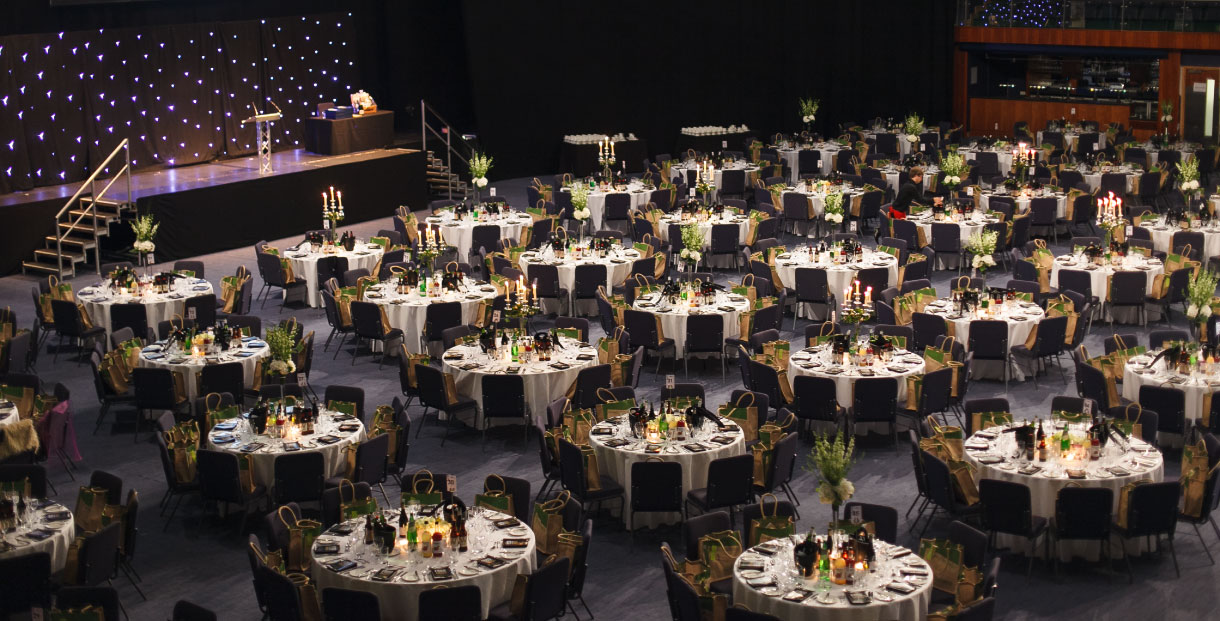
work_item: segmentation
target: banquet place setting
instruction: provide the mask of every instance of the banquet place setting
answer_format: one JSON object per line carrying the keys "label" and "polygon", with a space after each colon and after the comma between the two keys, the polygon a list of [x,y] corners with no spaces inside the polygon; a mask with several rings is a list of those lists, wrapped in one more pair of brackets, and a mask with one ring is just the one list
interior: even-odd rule
{"label": "banquet place setting", "polygon": [[[698,35],[732,43],[694,54],[688,26],[662,9],[647,16],[668,34],[628,51],[636,26],[601,7],[460,6],[425,13],[412,1],[267,7],[223,1],[211,13],[95,0],[14,3],[0,9],[22,32],[0,36],[0,125],[16,138],[0,151],[0,209],[8,215],[0,281],[0,618],[70,621],[265,619],[273,621],[402,620],[947,621],[1059,618],[1208,618],[1220,566],[1220,161],[1212,102],[1220,93],[1220,16],[1202,3],[848,3],[710,7],[698,16]],[[584,65],[667,76],[641,89],[571,71]],[[811,48],[759,21],[769,24],[832,24]],[[886,46],[860,46],[863,25],[887,34]],[[504,32],[548,46],[506,46]]]}

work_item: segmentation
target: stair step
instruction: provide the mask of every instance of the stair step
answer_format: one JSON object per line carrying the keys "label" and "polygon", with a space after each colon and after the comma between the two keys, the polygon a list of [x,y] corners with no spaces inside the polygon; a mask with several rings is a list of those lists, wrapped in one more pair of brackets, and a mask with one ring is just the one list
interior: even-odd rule
{"label": "stair step", "polygon": [[[36,249],[34,252],[35,259],[41,262],[52,263],[56,263],[56,251],[53,249]],[[81,263],[85,262],[89,259],[85,253],[73,252],[65,250],[63,256],[66,262],[69,260],[74,263]]]}
{"label": "stair step", "polygon": [[65,262],[63,273],[61,274],[56,263],[45,263],[37,261],[22,261],[22,270],[27,272],[32,271],[50,274],[55,274],[61,277],[75,277],[75,264],[71,262]]}
{"label": "stair step", "polygon": [[[109,198],[96,199],[96,203],[99,207],[106,208],[112,211],[120,211],[130,206],[130,202]],[[93,198],[89,196],[85,196],[79,200],[83,203],[90,203],[95,202]]]}
{"label": "stair step", "polygon": [[[117,220],[121,218],[121,214],[116,211],[111,211],[103,208],[99,205],[97,211],[97,215],[99,222],[109,222]],[[74,209],[67,212],[70,216],[69,221],[74,221],[79,217],[83,216],[82,223],[87,222],[92,224],[92,214],[86,209]]]}
{"label": "stair step", "polygon": [[[62,246],[66,249],[92,250],[95,246],[93,238],[91,236],[87,238],[79,237],[67,237],[62,240]],[[44,236],[45,247],[49,249],[54,249],[56,242],[56,237],[52,235]]]}
{"label": "stair step", "polygon": [[[74,234],[84,234],[93,235],[95,230],[91,222],[89,224],[83,221],[74,225],[70,222],[58,222],[59,230],[70,230]],[[104,223],[100,223],[96,228],[96,234],[99,236],[106,236],[109,232],[108,226]]]}

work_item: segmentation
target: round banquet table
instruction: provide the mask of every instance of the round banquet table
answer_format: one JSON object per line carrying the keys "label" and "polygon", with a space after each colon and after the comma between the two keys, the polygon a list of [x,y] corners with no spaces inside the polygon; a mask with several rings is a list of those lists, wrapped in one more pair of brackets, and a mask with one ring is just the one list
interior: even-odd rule
{"label": "round banquet table", "polygon": [[[747,176],[745,186],[748,191],[751,186],[750,173],[758,173],[759,167],[745,161],[739,160],[731,163],[726,166],[713,169],[713,184],[714,188],[706,200],[714,203],[719,201],[719,188],[723,187],[722,176],[723,170],[744,170]],[[699,170],[698,164],[689,160],[671,167],[671,175],[686,182],[688,171]],[[692,184],[687,188],[695,188]]]}
{"label": "round banquet table", "polygon": [[1057,203],[1056,212],[1056,217],[1061,219],[1066,217],[1067,198],[1065,194],[1061,192],[1055,193],[1047,193],[1042,196],[1030,196],[1023,193],[1018,196],[1014,197],[1009,193],[1005,192],[984,192],[980,194],[979,207],[985,210],[990,210],[990,199],[993,197],[1004,197],[1013,199],[1015,206],[1015,213],[1025,213],[1029,212],[1031,204],[1031,198],[1051,197],[1056,198]]}
{"label": "round banquet table", "polygon": [[957,224],[960,230],[959,234],[961,245],[965,249],[967,240],[973,235],[981,232],[986,224],[1000,221],[994,217],[978,212],[971,213],[963,219],[951,219],[936,220],[930,208],[917,215],[908,216],[908,220],[914,223],[922,230],[929,245],[933,242],[931,224],[943,222]]}
{"label": "round banquet table", "polygon": [[[75,538],[76,530],[72,512],[67,508],[51,500],[45,507],[27,509],[31,518],[22,522],[14,531],[0,533],[0,560],[13,558],[38,553],[46,553],[50,555],[52,573],[65,569],[68,550]],[[33,508],[41,503],[36,500],[27,499],[27,503],[33,502]]]}
{"label": "round banquet table", "polygon": [[976,159],[977,154],[981,152],[992,152],[996,153],[999,172],[1006,176],[1011,172],[1012,156],[1012,151],[1007,149],[985,149],[966,147],[959,147],[958,153],[964,157],[965,161],[972,162]]}
{"label": "round banquet table", "polygon": [[0,407],[0,428],[16,423],[20,420],[16,406],[11,404],[6,406]]}
{"label": "round banquet table", "polygon": [[[1141,172],[1133,172],[1130,166],[1125,165],[1109,171],[1115,173],[1123,173],[1125,176],[1125,185],[1126,193],[1130,194],[1134,193],[1135,184],[1142,174]],[[1088,172],[1082,175],[1091,192],[1096,192],[1098,189],[1102,180],[1103,172]]]}
{"label": "round banquet table", "polygon": [[[289,248],[281,253],[290,261],[296,279],[305,281],[307,288],[307,301],[311,307],[322,307],[317,278],[317,263],[319,259],[329,256],[344,257],[347,261],[347,270],[365,269],[372,273],[384,253],[384,249],[380,245],[357,242],[350,252],[341,247],[327,246],[336,250],[332,253],[315,252],[312,244],[303,243],[296,248]],[[342,286],[342,275],[338,276]]]}
{"label": "round banquet table", "polygon": [[[839,405],[846,408],[852,407],[855,382],[863,377],[894,378],[897,382],[897,397],[899,405],[905,402],[906,395],[906,377],[924,374],[924,361],[920,355],[897,349],[889,363],[876,362],[870,367],[859,367],[843,366],[840,359],[834,358],[830,344],[823,344],[792,353],[789,360],[788,373],[789,380],[793,382],[798,375],[833,378],[836,384],[836,395]],[[862,371],[866,373],[871,371],[872,375],[863,375]]]}
{"label": "round banquet table", "polygon": [[[793,549],[796,541],[804,541],[806,535],[794,535],[773,541],[775,552],[771,555],[764,555],[757,546],[746,551],[735,561],[733,575],[733,602],[744,606],[753,611],[792,621],[873,621],[920,620],[925,618],[932,594],[931,567],[910,550],[875,539],[874,544],[877,556],[876,567],[853,586],[828,584],[829,590],[823,594],[818,594],[819,581],[801,578],[793,560]],[[872,601],[864,605],[853,605],[847,602],[845,594],[848,590],[869,592]],[[815,592],[799,603],[783,599],[797,587]],[[902,581],[915,589],[910,594],[904,594],[888,590],[885,585]],[[901,570],[907,568],[924,572],[924,577],[912,576],[905,580]],[[742,567],[743,563],[764,566],[755,574],[748,574]],[[772,579],[773,586],[751,587],[747,575],[757,583]]]}
{"label": "round banquet table", "polygon": [[[697,226],[703,240],[701,249],[705,252],[711,248],[713,226],[720,224],[732,224],[737,226],[737,246],[743,245],[749,232],[750,220],[744,215],[739,215],[726,213],[722,216],[712,216],[705,220],[699,220],[677,214],[663,216],[658,221],[660,236],[663,241],[670,243],[670,225],[686,226],[691,225]],[[714,257],[709,254],[703,261],[710,266],[712,259],[722,259],[727,263],[715,267],[726,267],[729,261],[735,262],[739,255],[735,252],[733,258],[728,258],[722,255]],[[682,239],[675,241],[680,252],[682,248]],[[672,257],[677,261],[677,253]]]}
{"label": "round banquet table", "polygon": [[[1024,344],[1032,331],[1045,316],[1044,310],[1035,303],[1027,302],[1008,301],[997,306],[992,306],[987,314],[977,311],[970,311],[963,315],[958,315],[956,305],[950,299],[942,298],[929,304],[923,312],[939,316],[952,324],[956,341],[968,349],[970,325],[973,320],[1003,320],[1008,326],[1008,344],[1009,352],[1015,346]],[[975,360],[972,364],[972,378],[990,377],[1003,380],[1003,368],[997,365],[983,365],[979,363],[994,361]],[[1022,365],[1013,360],[1011,378],[1021,382],[1025,375]]]}
{"label": "round banquet table", "polygon": [[[1091,293],[1103,302],[1108,299],[1109,281],[1113,274],[1119,271],[1143,271],[1146,276],[1146,293],[1151,293],[1156,276],[1163,273],[1164,267],[1160,259],[1144,257],[1138,254],[1131,254],[1122,258],[1120,265],[1116,266],[1110,264],[1099,266],[1093,263],[1082,254],[1057,256],[1052,266],[1049,284],[1053,287],[1058,287],[1059,272],[1063,269],[1073,269],[1087,271],[1090,275]],[[1106,319],[1116,312],[1106,304]],[[1134,311],[1126,314],[1134,317]],[[1132,309],[1117,309],[1121,311],[1127,311]]]}
{"label": "round banquet table", "polygon": [[[976,480],[991,479],[1022,483],[1031,489],[1032,515],[1049,519],[1054,518],[1056,498],[1060,490],[1069,485],[1094,488],[1109,488],[1113,493],[1113,510],[1117,513],[1121,490],[1124,485],[1140,479],[1160,482],[1163,478],[1163,459],[1159,451],[1138,439],[1132,437],[1129,450],[1124,453],[1113,439],[1104,449],[1102,459],[1096,461],[1082,460],[1063,462],[1056,456],[1045,462],[1030,461],[1029,465],[1040,466],[1041,470],[1032,474],[1021,474],[1022,463],[1014,457],[1016,450],[1015,433],[1001,433],[1002,428],[995,427],[971,435],[965,442],[964,460],[974,469]],[[1068,541],[1058,545],[1061,560],[1070,560],[1074,555],[1095,560],[1101,553],[1098,542]],[[997,534],[994,546],[1030,552],[1025,537]],[[1069,434],[1077,437],[1074,444],[1087,437],[1087,423],[1069,426]],[[1114,535],[1110,547],[1112,557],[1119,557],[1123,548],[1121,539]],[[1086,476],[1082,479],[1070,479],[1064,469],[1083,467]],[[1127,551],[1143,550],[1143,537],[1127,543]],[[1041,558],[1044,549],[1039,545],[1033,553]],[[1058,433],[1063,423],[1057,422],[1050,425]],[[1112,473],[1109,468],[1122,468],[1127,472]]]}
{"label": "round banquet table", "polygon": [[[277,457],[291,452],[285,450],[285,439],[255,434],[246,417],[248,413],[231,421],[236,427],[227,430],[223,421],[208,432],[208,445],[210,449],[237,454],[246,453],[251,455],[253,463],[253,480],[256,485],[264,485],[270,492],[274,486],[274,462]],[[315,433],[308,435],[302,435],[299,440],[300,450],[318,452],[324,456],[326,477],[342,474],[346,469],[345,447],[363,442],[366,437],[364,425],[359,418],[324,409],[315,425]],[[250,450],[251,443],[262,443],[263,447]],[[328,438],[334,441],[328,444],[318,440]]]}
{"label": "round banquet table", "polygon": [[236,362],[242,365],[244,387],[251,388],[258,369],[258,362],[270,357],[270,349],[265,342],[253,337],[244,337],[240,351],[231,348],[227,351],[203,356],[192,356],[176,349],[172,352],[165,352],[165,344],[161,342],[147,346],[140,353],[139,366],[166,369],[183,374],[188,400],[192,402],[198,396],[197,379],[204,366]]}
{"label": "round banquet table", "polygon": [[[1067,152],[1074,152],[1081,132],[1074,130],[1070,131],[1060,131],[1064,142],[1064,150]],[[1104,132],[1095,132],[1097,135],[1097,141],[1098,149],[1105,149],[1107,134]],[[1037,145],[1031,145],[1037,148],[1043,144],[1043,130],[1039,130],[1036,135],[1037,139]]]}
{"label": "round banquet table", "polygon": [[[577,265],[603,264],[606,268],[606,277],[605,288],[608,293],[612,291],[613,287],[623,282],[631,272],[634,261],[643,257],[634,249],[615,246],[603,257],[591,256],[586,254],[577,259],[567,255],[561,259],[555,257],[553,251],[549,246],[540,251],[523,253],[519,260],[519,265],[527,280],[532,280],[529,267],[538,264],[555,265],[558,269],[560,286],[571,294],[575,294],[575,274]],[[543,299],[544,304],[548,301]]]}
{"label": "round banquet table", "polygon": [[[625,190],[619,190],[599,187],[589,192],[587,202],[587,206],[590,211],[590,223],[591,229],[587,232],[592,233],[606,228],[604,216],[606,196],[612,193],[624,193],[629,195],[631,199],[631,210],[642,210],[650,200],[652,195],[651,191],[644,188],[643,184],[638,180],[632,180]],[[564,187],[560,191],[570,192],[570,188]]]}
{"label": "round banquet table", "polygon": [[672,303],[659,293],[653,293],[635,300],[634,308],[654,315],[660,318],[663,333],[665,337],[673,339],[679,356],[684,351],[687,329],[687,318],[692,315],[717,315],[723,318],[723,335],[725,339],[735,339],[740,337],[739,324],[740,313],[749,310],[749,300],[741,296],[728,294],[718,290],[712,300],[699,306],[692,306],[693,301],[680,301]]}
{"label": "round banquet table", "polygon": [[[818,143],[801,149],[785,148],[778,149],[779,154],[789,171],[789,183],[795,184],[802,173],[810,173],[821,176],[827,176],[831,174],[839,151],[845,148],[835,143]],[[799,152],[804,149],[814,150],[819,152],[821,168],[815,171],[800,171],[799,166]]]}
{"label": "round banquet table", "polygon": [[[713,460],[746,454],[744,435],[734,422],[724,419],[726,428],[723,432],[709,422],[692,431],[685,440],[672,439],[651,446],[660,446],[660,452],[647,452],[648,442],[634,437],[623,415],[594,425],[590,438],[590,444],[594,451],[601,474],[609,476],[624,488],[624,508],[631,507],[631,464],[657,458],[663,461],[680,463],[682,467],[682,499],[691,490],[707,487],[707,467]],[[674,512],[666,513],[646,512],[636,515],[633,522],[631,510],[623,510],[623,520],[629,531],[639,526],[656,527],[664,524],[681,523],[682,513]]]}
{"label": "round banquet table", "polygon": [[[1181,390],[1185,397],[1185,408],[1186,428],[1190,429],[1195,421],[1202,420],[1204,413],[1204,396],[1220,389],[1220,373],[1207,374],[1200,372],[1194,372],[1189,375],[1183,375],[1174,370],[1169,370],[1164,359],[1158,361],[1152,369],[1146,367],[1159,351],[1133,357],[1124,365],[1122,387],[1122,396],[1138,403],[1140,388],[1145,385],[1170,387]],[[1181,447],[1184,439],[1178,434],[1158,433],[1159,444]]]}
{"label": "round banquet table", "polygon": [[415,287],[408,293],[398,293],[395,286],[385,283],[366,288],[365,301],[372,302],[383,308],[391,327],[402,330],[405,336],[403,340],[409,353],[422,353],[421,344],[417,336],[424,333],[428,305],[435,303],[459,302],[461,306],[461,325],[474,325],[481,301],[492,302],[497,295],[496,288],[489,284],[478,284],[467,277],[463,282],[464,290],[446,291],[435,297],[423,297]]}
{"label": "round banquet table", "polygon": [[[1141,224],[1141,228],[1147,230],[1152,240],[1154,249],[1160,252],[1172,252],[1170,245],[1174,234],[1184,230],[1179,227],[1175,227],[1164,224],[1162,215],[1162,221],[1155,224]],[[1202,253],[1206,263],[1206,258],[1220,255],[1220,224],[1213,221],[1208,224],[1200,227],[1192,227],[1189,232],[1199,232],[1203,234],[1204,240],[1204,247]],[[1197,248],[1193,250],[1201,250]]]}
{"label": "round banquet table", "polygon": [[[315,552],[311,574],[319,591],[332,587],[375,593],[381,604],[382,620],[419,620],[418,602],[421,592],[442,586],[452,588],[477,585],[481,596],[481,613],[485,618],[492,608],[510,599],[517,575],[533,573],[535,562],[535,538],[528,525],[502,531],[492,523],[510,516],[488,510],[474,509],[467,523],[469,550],[461,553],[446,546],[442,557],[425,558],[418,552],[395,553],[385,557],[363,541],[363,519],[350,520],[340,525],[352,531],[343,535],[332,527],[315,541],[314,546],[337,543],[341,553],[334,555],[323,555]],[[434,581],[427,570],[447,566],[453,574],[453,579]],[[506,538],[528,539],[528,546],[518,549],[504,549],[501,541]],[[355,560],[359,566],[345,571],[334,571],[330,566],[334,561]],[[493,569],[485,569],[477,561],[492,556],[508,562]],[[383,569],[395,570],[394,576],[387,581],[374,580],[372,574]],[[385,511],[386,520],[394,525],[398,523],[397,511]]]}
{"label": "round banquet table", "polygon": [[[524,363],[505,362],[503,357],[491,361],[478,344],[458,345],[448,350],[442,355],[443,371],[453,375],[457,391],[460,395],[471,398],[478,404],[478,415],[471,425],[477,429],[482,429],[483,377],[490,374],[507,374],[510,369],[518,369],[518,373],[523,379],[526,403],[533,420],[546,423],[547,406],[553,401],[564,396],[583,368],[598,364],[597,352],[595,348],[561,336],[561,349],[553,349],[551,362],[534,360]],[[468,416],[468,410],[461,415]]]}
{"label": "round banquet table", "polygon": [[[896,194],[900,189],[901,173],[907,171],[892,164],[891,164],[879,170],[889,186]],[[929,190],[931,184],[937,178],[939,171],[939,167],[934,164],[924,166],[924,175],[921,184],[921,190],[925,192]]]}
{"label": "round banquet table", "polygon": [[[461,218],[455,218],[452,210],[445,210],[441,215],[427,217],[425,223],[439,228],[445,243],[456,248],[459,259],[463,263],[468,262],[472,245],[473,231],[476,226],[490,225],[499,227],[499,239],[519,240],[523,231],[532,227],[532,216],[523,212],[510,212],[506,214],[488,217],[485,213],[479,221],[468,215]],[[497,248],[487,248],[488,254],[494,252]]]}
{"label": "round banquet table", "polygon": [[[827,193],[819,186],[813,186],[799,183],[785,188],[782,194],[795,193],[805,196],[809,201],[815,217],[821,217],[825,210],[825,200]],[[839,186],[832,186],[832,193],[843,193],[842,207],[845,213],[850,214],[854,197],[864,193],[862,189],[855,188],[849,183]],[[782,204],[776,206],[782,208]]]}
{"label": "round banquet table", "polygon": [[[826,271],[829,292],[841,298],[842,292],[848,288],[857,277],[859,270],[882,267],[887,268],[888,273],[887,286],[896,286],[898,270],[897,259],[888,253],[865,249],[859,262],[853,260],[845,263],[839,263],[831,260],[825,255],[819,258],[816,252],[810,254],[810,247],[798,247],[789,253],[777,255],[774,268],[785,286],[795,288],[797,270],[804,268],[822,269]],[[873,291],[874,297],[880,297],[880,291]]]}
{"label": "round banquet table", "polygon": [[[108,336],[111,331],[110,308],[116,304],[138,303],[144,305],[149,327],[155,331],[159,322],[170,320],[177,316],[184,316],[185,299],[212,293],[214,288],[205,280],[193,278],[176,278],[167,293],[153,293],[147,291],[139,295],[123,294],[106,284],[101,284],[83,288],[76,295],[78,302],[84,305],[94,325],[104,327]],[[136,337],[146,338],[146,335],[137,334]]]}

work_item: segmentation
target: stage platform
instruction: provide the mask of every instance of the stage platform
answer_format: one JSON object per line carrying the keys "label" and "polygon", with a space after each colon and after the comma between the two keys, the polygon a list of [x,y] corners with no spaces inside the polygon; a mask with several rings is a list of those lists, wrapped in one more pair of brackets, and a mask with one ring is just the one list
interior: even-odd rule
{"label": "stage platform", "polygon": [[[426,159],[420,150],[390,148],[333,156],[316,155],[301,149],[273,153],[273,174],[259,175],[257,158],[252,156],[181,167],[146,170],[132,174],[132,197],[140,214],[153,213],[161,225],[156,241],[158,262],[245,246],[260,240],[281,238],[321,227],[321,192],[332,186],[343,193],[347,224],[389,216],[399,204],[418,209],[427,204]],[[21,262],[42,246],[42,238],[54,230],[53,217],[80,184],[65,184],[0,195],[0,217],[8,225],[0,228],[0,274],[19,271]],[[103,251],[122,249],[131,236],[125,222],[111,227],[112,240],[103,240]],[[108,196],[117,200],[126,198],[122,191]]]}

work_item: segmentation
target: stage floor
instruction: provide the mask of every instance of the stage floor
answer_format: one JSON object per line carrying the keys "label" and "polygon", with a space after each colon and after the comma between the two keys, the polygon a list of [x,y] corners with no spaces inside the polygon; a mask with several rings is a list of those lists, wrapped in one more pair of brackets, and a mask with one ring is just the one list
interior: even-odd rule
{"label": "stage floor", "polygon": [[[257,156],[245,157],[177,167],[153,169],[135,172],[132,176],[132,192],[134,200],[151,195],[170,193],[260,178]],[[302,149],[272,152],[273,171],[270,176],[299,172],[320,167],[354,163],[419,151],[411,149],[379,149],[334,156],[314,154]],[[57,199],[68,200],[81,185],[77,182],[0,195],[0,207]],[[115,184],[108,196],[118,199],[124,198],[125,186],[120,182]]]}

